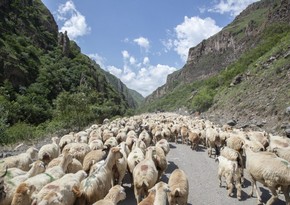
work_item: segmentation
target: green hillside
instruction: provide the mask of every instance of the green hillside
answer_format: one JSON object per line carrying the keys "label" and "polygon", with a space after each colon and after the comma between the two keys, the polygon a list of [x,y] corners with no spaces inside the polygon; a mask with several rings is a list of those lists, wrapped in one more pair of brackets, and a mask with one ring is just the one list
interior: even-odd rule
{"label": "green hillside", "polygon": [[[231,48],[225,48],[219,52],[205,54],[199,57],[197,62],[188,62],[182,69],[171,75],[170,80],[161,88],[167,92],[162,96],[153,95],[146,98],[146,103],[139,108],[138,112],[150,112],[158,110],[172,111],[176,111],[182,108],[186,109],[190,113],[198,112],[203,113],[214,121],[220,123],[225,123],[227,119],[235,118],[239,120],[241,124],[250,124],[255,121],[264,122],[262,126],[271,131],[281,131],[280,128],[289,120],[285,114],[285,110],[290,104],[290,81],[289,77],[290,67],[290,49],[289,45],[290,35],[290,23],[289,25],[290,14],[286,12],[289,5],[286,1],[270,1],[266,0],[256,3],[250,6],[244,11],[230,24],[224,28],[221,32],[207,40],[205,40],[204,44],[212,42],[221,35],[225,33],[229,34],[236,43],[236,49],[241,51],[237,59],[230,62],[229,57],[229,52]],[[204,72],[207,67],[209,73],[203,73],[202,77],[190,77],[196,75],[198,69]],[[180,79],[181,75],[186,75],[186,79],[193,78],[190,82]],[[219,70],[213,70],[223,64],[227,64]],[[192,51],[197,48],[191,48]],[[191,71],[192,68],[196,69]]]}
{"label": "green hillside", "polygon": [[117,90],[107,77],[106,73],[92,60],[81,52],[81,50],[75,42],[70,40],[65,33],[58,33],[58,28],[51,14],[40,0],[10,0],[0,2],[0,108],[1,112],[0,119],[0,144],[9,143],[21,140],[27,140],[63,129],[78,130],[87,125],[94,122],[102,122],[103,119],[126,114],[127,111],[135,108],[137,103],[130,94],[123,94],[129,92],[126,87],[121,91]]}

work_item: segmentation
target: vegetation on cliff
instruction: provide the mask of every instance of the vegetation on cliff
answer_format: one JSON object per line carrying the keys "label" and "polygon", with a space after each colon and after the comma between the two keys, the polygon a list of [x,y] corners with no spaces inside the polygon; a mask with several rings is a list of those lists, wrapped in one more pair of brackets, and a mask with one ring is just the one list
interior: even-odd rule
{"label": "vegetation on cliff", "polygon": [[126,86],[120,82],[122,91],[116,89],[104,71],[93,60],[81,53],[80,49],[74,41],[70,41],[65,33],[58,33],[58,28],[51,14],[40,0],[5,0],[0,3],[0,105],[0,144],[9,143],[21,140],[27,140],[63,129],[78,130],[94,122],[102,122],[103,119],[125,114],[138,105],[127,90]]}

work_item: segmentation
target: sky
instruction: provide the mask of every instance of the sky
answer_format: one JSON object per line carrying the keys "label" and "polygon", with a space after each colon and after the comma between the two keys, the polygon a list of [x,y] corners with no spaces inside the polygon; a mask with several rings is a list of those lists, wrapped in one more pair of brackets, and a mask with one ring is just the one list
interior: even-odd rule
{"label": "sky", "polygon": [[145,97],[150,94],[159,87],[166,83],[167,75],[182,68],[186,62],[189,48],[196,46],[203,40],[208,38],[218,32],[224,27],[234,20],[236,16],[250,4],[258,0],[41,0],[53,15],[60,31],[67,31],[69,38],[77,43],[80,47],[82,52],[98,63],[102,68],[119,78],[128,88],[136,90]]}

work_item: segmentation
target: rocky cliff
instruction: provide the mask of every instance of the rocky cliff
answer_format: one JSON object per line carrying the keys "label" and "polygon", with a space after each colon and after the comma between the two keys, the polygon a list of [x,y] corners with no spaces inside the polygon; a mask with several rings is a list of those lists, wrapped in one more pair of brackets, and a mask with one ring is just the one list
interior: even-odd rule
{"label": "rocky cliff", "polygon": [[260,36],[263,32],[265,28],[273,23],[282,22],[290,22],[289,7],[289,0],[263,0],[249,6],[234,19],[235,20],[218,33],[211,37],[203,41],[196,46],[189,49],[187,61],[183,68],[167,76],[166,84],[160,87],[147,97],[145,101],[149,102],[159,98],[172,91],[177,85],[192,82],[197,80],[204,79],[217,73],[224,69],[229,65],[234,62],[246,51],[256,46],[260,39]]}

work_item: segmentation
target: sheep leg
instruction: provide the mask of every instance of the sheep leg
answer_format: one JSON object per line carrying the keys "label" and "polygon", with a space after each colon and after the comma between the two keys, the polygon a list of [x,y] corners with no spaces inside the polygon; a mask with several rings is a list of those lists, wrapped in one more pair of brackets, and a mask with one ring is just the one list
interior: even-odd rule
{"label": "sheep leg", "polygon": [[285,199],[287,205],[290,205],[290,201],[289,192],[290,187],[288,186],[282,186],[282,188]]}
{"label": "sheep leg", "polygon": [[271,198],[267,201],[266,205],[272,205],[278,198],[278,193],[277,195],[276,187],[269,187],[270,190],[272,194]]}
{"label": "sheep leg", "polygon": [[238,200],[241,200],[241,193],[242,187],[240,182],[239,179],[236,183],[237,195]]}
{"label": "sheep leg", "polygon": [[218,174],[219,183],[219,187],[222,187],[222,176],[220,172],[220,170]]}
{"label": "sheep leg", "polygon": [[233,179],[232,181],[233,176],[232,173],[230,174],[228,174],[226,180],[228,192],[228,196],[233,196]]}
{"label": "sheep leg", "polygon": [[251,185],[252,185],[250,194],[249,194],[252,198],[253,196],[254,189],[255,189],[257,198],[258,200],[258,204],[261,204],[261,198],[259,192],[257,188],[256,181],[252,176],[250,176],[251,180]]}

